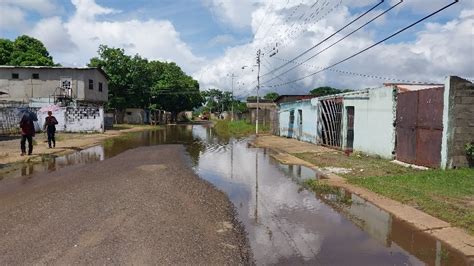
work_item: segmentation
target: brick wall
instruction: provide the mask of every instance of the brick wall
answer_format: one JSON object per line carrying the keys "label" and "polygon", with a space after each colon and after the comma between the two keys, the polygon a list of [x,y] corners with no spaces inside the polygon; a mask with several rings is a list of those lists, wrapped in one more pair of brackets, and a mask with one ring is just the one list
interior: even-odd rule
{"label": "brick wall", "polygon": [[444,121],[444,136],[442,152],[442,168],[453,168],[466,167],[468,164],[464,147],[466,143],[474,141],[474,84],[458,77],[449,77],[446,86],[445,94]]}

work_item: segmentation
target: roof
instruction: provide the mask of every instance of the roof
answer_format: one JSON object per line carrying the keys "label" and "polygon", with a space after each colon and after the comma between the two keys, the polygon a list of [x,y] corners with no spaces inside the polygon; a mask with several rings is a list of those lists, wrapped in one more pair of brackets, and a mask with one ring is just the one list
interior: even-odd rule
{"label": "roof", "polygon": [[392,86],[396,88],[397,88],[398,91],[402,93],[404,92],[413,91],[423,90],[435,88],[444,88],[444,84],[422,84],[404,83],[384,83],[384,86]]}
{"label": "roof", "polygon": [[[263,99],[260,98],[259,101],[259,103],[271,103],[275,102],[273,100]],[[250,103],[256,103],[257,101],[257,99],[247,99],[247,101],[245,102]]]}
{"label": "roof", "polygon": [[53,66],[16,66],[0,65],[0,70],[1,68],[8,69],[58,69],[77,70],[97,70],[102,74],[108,79],[109,79],[109,77],[105,71],[101,68],[93,67],[73,67]]}
{"label": "roof", "polygon": [[290,98],[291,100],[289,101],[294,101],[306,99],[310,99],[315,97],[317,96],[311,95],[281,95],[273,101],[276,103],[279,103],[286,99]]}

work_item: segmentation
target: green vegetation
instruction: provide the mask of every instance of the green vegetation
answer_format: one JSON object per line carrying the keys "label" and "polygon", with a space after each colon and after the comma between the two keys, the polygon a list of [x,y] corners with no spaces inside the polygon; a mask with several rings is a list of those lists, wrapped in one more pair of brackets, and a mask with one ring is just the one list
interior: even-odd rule
{"label": "green vegetation", "polygon": [[360,178],[349,178],[349,182],[365,187],[380,194],[399,201],[413,206],[450,223],[467,229],[469,233],[474,234],[474,169],[456,169],[454,170],[431,170],[387,176],[376,176]]}
{"label": "green vegetation", "polygon": [[178,65],[172,62],[149,61],[139,55],[130,56],[125,54],[124,49],[116,48],[110,48],[105,45],[101,45],[98,52],[99,56],[95,57],[90,60],[89,66],[102,68],[109,76],[109,98],[108,107],[122,110],[125,108],[148,108],[152,110],[163,109],[172,112],[175,117],[180,111],[191,110],[199,106],[204,102],[199,90],[199,83],[191,77],[185,74]]}
{"label": "green vegetation", "polygon": [[321,168],[328,167],[337,167],[351,169],[349,173],[339,175],[348,178],[354,177],[377,176],[387,176],[410,173],[420,171],[418,170],[398,165],[384,159],[369,156],[359,153],[354,153],[347,157],[344,153],[337,151],[332,152],[316,153],[304,153],[292,154],[295,156],[311,163]]}
{"label": "green vegetation", "polygon": [[474,167],[474,142],[470,142],[465,145],[465,150],[467,159],[470,167]]}
{"label": "green vegetation", "polygon": [[34,38],[30,37],[26,35],[18,36],[13,42],[7,39],[0,39],[0,65],[27,66],[53,66],[55,65],[52,58],[42,42]]}
{"label": "green vegetation", "polygon": [[308,189],[313,191],[320,196],[334,196],[329,198],[333,199],[332,200],[332,203],[337,204],[341,204],[348,205],[352,203],[351,195],[346,193],[342,190],[336,187],[327,184],[318,180],[313,179],[309,179],[305,181],[304,180],[303,186]]}
{"label": "green vegetation", "polygon": [[267,93],[264,97],[264,99],[268,100],[272,100],[273,101],[279,97],[280,95],[278,93],[274,92],[271,92]]}
{"label": "green vegetation", "polygon": [[[419,209],[429,214],[468,230],[472,234],[474,234],[474,169],[440,170],[428,170],[424,171],[398,165],[386,160],[361,154],[353,154],[347,157],[343,152],[335,151],[320,153],[299,153],[294,155],[319,167],[339,167],[353,170],[347,174],[338,174],[346,178],[349,182],[366,188],[375,192]],[[332,189],[325,187],[328,185],[317,183],[312,183],[305,185],[315,191],[330,193]]]}
{"label": "green vegetation", "polygon": [[[255,126],[254,124],[250,124],[245,121],[241,120],[236,121],[222,120],[218,120],[215,124],[214,128],[219,135],[224,136],[237,136],[250,135],[255,133]],[[260,133],[267,132],[269,131],[268,127],[260,125],[259,127],[259,131]]]}
{"label": "green vegetation", "polygon": [[342,90],[326,86],[322,87],[319,87],[314,89],[310,91],[310,94],[319,97],[328,95],[332,95],[346,92],[350,92],[352,90]]}

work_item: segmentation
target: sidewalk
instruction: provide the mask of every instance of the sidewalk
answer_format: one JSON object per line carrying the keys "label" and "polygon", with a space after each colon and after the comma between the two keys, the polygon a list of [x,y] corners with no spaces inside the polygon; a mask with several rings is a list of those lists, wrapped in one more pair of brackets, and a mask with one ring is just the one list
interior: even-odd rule
{"label": "sidewalk", "polygon": [[346,179],[335,173],[322,169],[311,163],[297,157],[291,154],[306,153],[318,153],[322,154],[341,153],[341,152],[313,144],[275,136],[266,135],[256,138],[253,144],[258,147],[267,148],[275,152],[272,156],[279,161],[285,164],[290,164],[303,165],[321,172],[327,177],[324,181],[331,185],[343,188],[349,192],[353,193],[371,202],[380,208],[390,213],[396,217],[407,222],[416,228],[433,236],[457,250],[474,262],[474,237],[465,232],[463,229],[453,226],[446,222],[425,213],[415,208],[380,195],[369,190],[346,182]]}

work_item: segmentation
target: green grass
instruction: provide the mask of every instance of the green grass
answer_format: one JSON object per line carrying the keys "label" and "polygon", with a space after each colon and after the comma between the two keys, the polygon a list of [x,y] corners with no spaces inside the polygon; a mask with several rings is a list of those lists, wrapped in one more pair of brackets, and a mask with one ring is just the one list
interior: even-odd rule
{"label": "green grass", "polygon": [[465,228],[469,233],[474,235],[474,169],[458,169],[454,170],[431,170],[385,176],[357,177],[348,178],[349,182],[369,189],[375,192],[406,204],[410,205],[459,227]]}
{"label": "green grass", "polygon": [[315,153],[298,153],[292,155],[309,162],[321,168],[328,167],[338,167],[352,169],[352,171],[346,174],[339,174],[346,178],[373,176],[389,176],[419,172],[419,170],[398,165],[384,159],[373,157],[359,153],[355,153],[348,156],[339,151],[331,151],[333,152]]}
{"label": "green grass", "polygon": [[350,205],[352,202],[350,194],[346,194],[345,192],[334,186],[332,186],[318,180],[313,179],[309,179],[305,181],[304,180],[303,187],[304,187],[314,192],[318,195],[323,197],[328,196],[335,196],[333,197],[329,197],[332,199],[332,203],[336,205],[340,205],[341,204],[346,205]]}
{"label": "green grass", "polygon": [[[218,120],[214,126],[215,131],[216,129],[217,134],[224,136],[241,136],[255,134],[255,126],[254,124],[250,124],[243,120],[234,121],[224,120]],[[264,126],[260,125],[259,128],[259,132],[263,133],[264,132],[268,132],[269,130],[267,126]]]}

